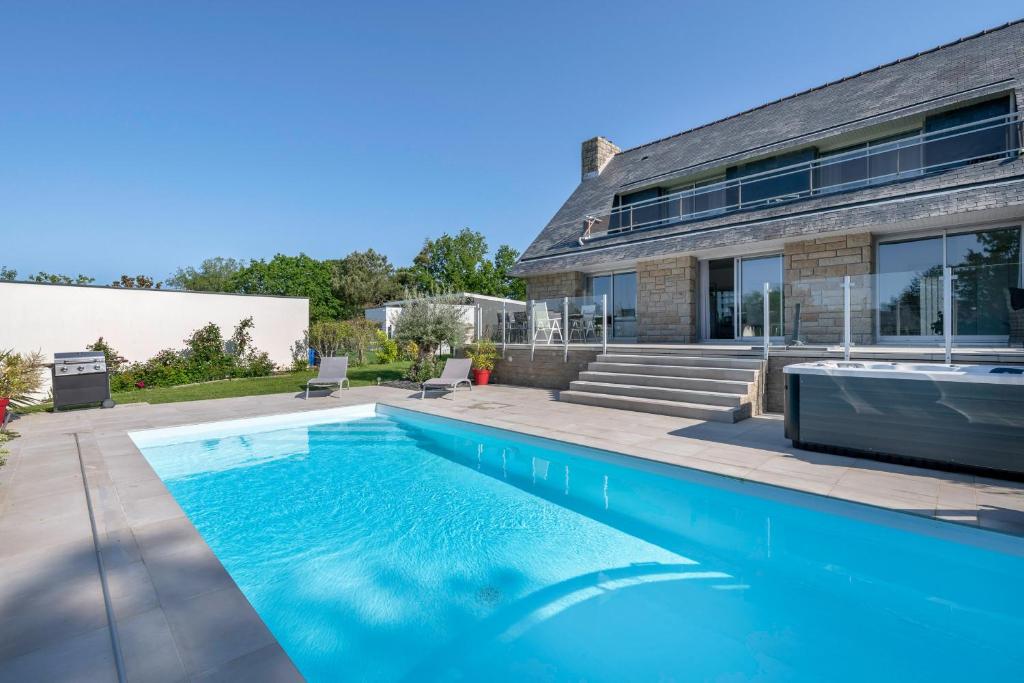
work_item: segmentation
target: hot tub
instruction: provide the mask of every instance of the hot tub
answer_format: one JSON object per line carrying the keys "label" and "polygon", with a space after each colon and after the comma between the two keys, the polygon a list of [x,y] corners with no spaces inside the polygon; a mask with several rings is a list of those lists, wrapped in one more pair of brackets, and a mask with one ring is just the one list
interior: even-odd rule
{"label": "hot tub", "polygon": [[785,366],[785,434],[798,448],[829,451],[938,468],[1024,479],[1024,366],[968,365],[822,361]]}

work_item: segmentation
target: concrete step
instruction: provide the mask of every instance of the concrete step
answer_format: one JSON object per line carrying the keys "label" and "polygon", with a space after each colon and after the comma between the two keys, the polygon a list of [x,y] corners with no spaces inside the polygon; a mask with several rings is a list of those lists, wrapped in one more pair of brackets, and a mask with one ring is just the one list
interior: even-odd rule
{"label": "concrete step", "polygon": [[710,391],[742,395],[747,395],[751,390],[751,382],[716,379],[650,375],[626,372],[595,372],[587,370],[580,373],[579,380],[591,382],[601,382],[653,387],[661,387],[702,391]]}
{"label": "concrete step", "polygon": [[706,405],[733,407],[738,408],[747,397],[735,394],[718,392],[658,387],[631,385],[627,384],[581,381],[577,380],[570,383],[570,390],[574,392],[586,392],[638,398],[646,398]]}
{"label": "concrete step", "polygon": [[750,415],[750,404],[745,404],[740,407],[717,406],[647,398],[641,398],[570,390],[560,392],[560,400],[565,402],[610,408],[710,421],[733,423]]}
{"label": "concrete step", "polygon": [[734,357],[716,357],[644,354],[598,354],[596,362],[622,363],[623,364],[632,363],[650,365],[669,365],[691,367],[707,367],[758,370],[762,369],[763,361],[759,359]]}
{"label": "concrete step", "polygon": [[597,372],[620,373],[687,378],[694,378],[748,382],[756,381],[757,370],[725,367],[707,367],[655,364],[637,363],[633,362],[627,363],[597,361],[588,364],[588,371]]}

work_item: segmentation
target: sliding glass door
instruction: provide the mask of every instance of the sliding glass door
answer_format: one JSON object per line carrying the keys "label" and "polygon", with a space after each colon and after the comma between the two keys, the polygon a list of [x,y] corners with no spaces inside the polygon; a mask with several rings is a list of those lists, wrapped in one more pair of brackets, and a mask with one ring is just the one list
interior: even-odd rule
{"label": "sliding glass door", "polygon": [[769,337],[781,337],[783,333],[783,298],[782,291],[783,263],[781,254],[767,256],[731,258],[710,260],[704,263],[704,338],[710,340],[762,340],[765,334],[764,311],[764,284],[769,282]]}
{"label": "sliding glass door", "polygon": [[588,294],[599,300],[603,294],[608,297],[608,314],[605,322],[609,331],[609,339],[617,341],[634,341],[637,334],[637,279],[635,271],[624,272],[591,276],[588,281]]}

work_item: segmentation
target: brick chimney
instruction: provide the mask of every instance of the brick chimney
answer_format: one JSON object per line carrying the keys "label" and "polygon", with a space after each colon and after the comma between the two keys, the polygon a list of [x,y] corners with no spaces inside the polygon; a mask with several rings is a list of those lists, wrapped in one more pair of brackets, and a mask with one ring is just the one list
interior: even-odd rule
{"label": "brick chimney", "polygon": [[600,174],[611,158],[621,150],[608,139],[598,136],[582,142],[581,151],[581,173],[582,179],[594,177]]}

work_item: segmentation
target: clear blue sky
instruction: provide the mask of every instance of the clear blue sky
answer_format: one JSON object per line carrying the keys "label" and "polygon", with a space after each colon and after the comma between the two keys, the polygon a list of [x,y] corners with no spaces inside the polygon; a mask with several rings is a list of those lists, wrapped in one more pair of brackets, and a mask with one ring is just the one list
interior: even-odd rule
{"label": "clear blue sky", "polygon": [[63,4],[35,1],[0,6],[0,262],[21,271],[84,272],[105,283],[123,272],[166,276],[176,268],[215,255],[254,258],[303,251],[322,259],[373,246],[401,265],[409,261],[427,237],[469,226],[485,233],[493,247],[506,242],[522,251],[579,180],[579,142],[598,133],[627,148],[1019,17],[1024,6],[1016,2],[663,2],[483,2],[451,3],[73,2]]}

